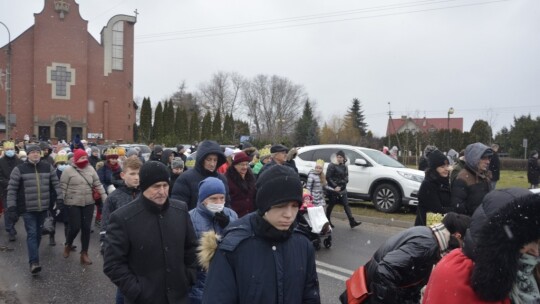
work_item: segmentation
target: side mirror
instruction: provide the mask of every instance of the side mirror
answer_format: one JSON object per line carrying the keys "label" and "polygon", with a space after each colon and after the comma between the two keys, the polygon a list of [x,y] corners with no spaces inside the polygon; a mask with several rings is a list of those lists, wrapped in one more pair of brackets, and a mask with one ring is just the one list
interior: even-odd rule
{"label": "side mirror", "polygon": [[355,165],[360,166],[367,166],[367,163],[365,159],[355,159]]}

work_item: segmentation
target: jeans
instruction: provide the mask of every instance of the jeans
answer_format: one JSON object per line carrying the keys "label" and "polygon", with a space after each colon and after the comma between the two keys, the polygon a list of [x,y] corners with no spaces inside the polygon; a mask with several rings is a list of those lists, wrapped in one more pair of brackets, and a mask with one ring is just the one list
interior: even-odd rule
{"label": "jeans", "polygon": [[76,237],[80,230],[81,232],[81,252],[87,252],[88,250],[90,238],[91,224],[93,216],[94,208],[94,204],[93,204],[82,207],[78,206],[66,206],[66,210],[68,214],[69,229],[68,230],[68,237],[66,241],[66,245],[73,245],[73,241]]}
{"label": "jeans", "polygon": [[27,246],[30,264],[37,263],[39,264],[39,248],[41,240],[42,232],[42,227],[45,219],[47,215],[47,210],[39,212],[26,212],[22,214],[23,219],[24,221],[25,229],[27,233]]}
{"label": "jeans", "polygon": [[7,233],[11,236],[12,235],[16,235],[16,231],[14,227],[14,226],[16,223],[11,222],[11,221],[7,215],[7,197],[4,197],[3,199],[4,217],[5,229]]}
{"label": "jeans", "polygon": [[116,300],[116,304],[124,304],[124,297],[119,288],[117,288],[115,299]]}

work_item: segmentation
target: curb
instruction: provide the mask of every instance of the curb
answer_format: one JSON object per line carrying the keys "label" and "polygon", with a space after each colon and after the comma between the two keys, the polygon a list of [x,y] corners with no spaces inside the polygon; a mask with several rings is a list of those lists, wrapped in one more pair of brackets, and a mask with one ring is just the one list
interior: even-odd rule
{"label": "curb", "polygon": [[[406,221],[397,220],[382,218],[362,216],[360,215],[355,215],[356,218],[362,222],[370,223],[373,224],[384,225],[402,228],[409,228],[414,226],[414,223]],[[337,218],[343,220],[347,220],[347,215],[343,212],[332,212],[332,216],[333,218]]]}

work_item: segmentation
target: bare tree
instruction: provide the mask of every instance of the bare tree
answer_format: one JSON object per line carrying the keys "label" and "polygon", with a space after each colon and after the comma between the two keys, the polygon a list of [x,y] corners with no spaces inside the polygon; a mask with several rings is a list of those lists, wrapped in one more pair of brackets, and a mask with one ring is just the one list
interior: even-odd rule
{"label": "bare tree", "polygon": [[248,114],[253,121],[257,134],[275,141],[287,136],[292,133],[301,107],[307,97],[302,86],[294,84],[289,80],[283,77],[277,76],[258,75],[243,86],[243,104],[247,107]]}
{"label": "bare tree", "polygon": [[197,99],[195,95],[187,91],[187,85],[184,79],[180,84],[177,90],[172,94],[170,98],[173,102],[174,108],[182,107],[190,113],[198,109],[197,103]]}
{"label": "bare tree", "polygon": [[209,82],[200,85],[199,90],[203,107],[211,109],[213,113],[216,113],[218,109],[224,114],[233,113],[237,110],[238,102],[240,95],[240,91],[244,81],[242,76],[237,73],[230,73],[221,71],[214,74]]}

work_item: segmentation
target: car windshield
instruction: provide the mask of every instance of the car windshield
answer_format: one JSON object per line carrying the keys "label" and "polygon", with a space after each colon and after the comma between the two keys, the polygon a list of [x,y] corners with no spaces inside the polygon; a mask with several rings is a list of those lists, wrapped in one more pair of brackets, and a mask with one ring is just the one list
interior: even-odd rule
{"label": "car windshield", "polygon": [[367,155],[373,160],[379,164],[383,166],[389,167],[400,168],[404,168],[405,166],[396,160],[378,150],[365,149],[361,149],[361,151]]}

